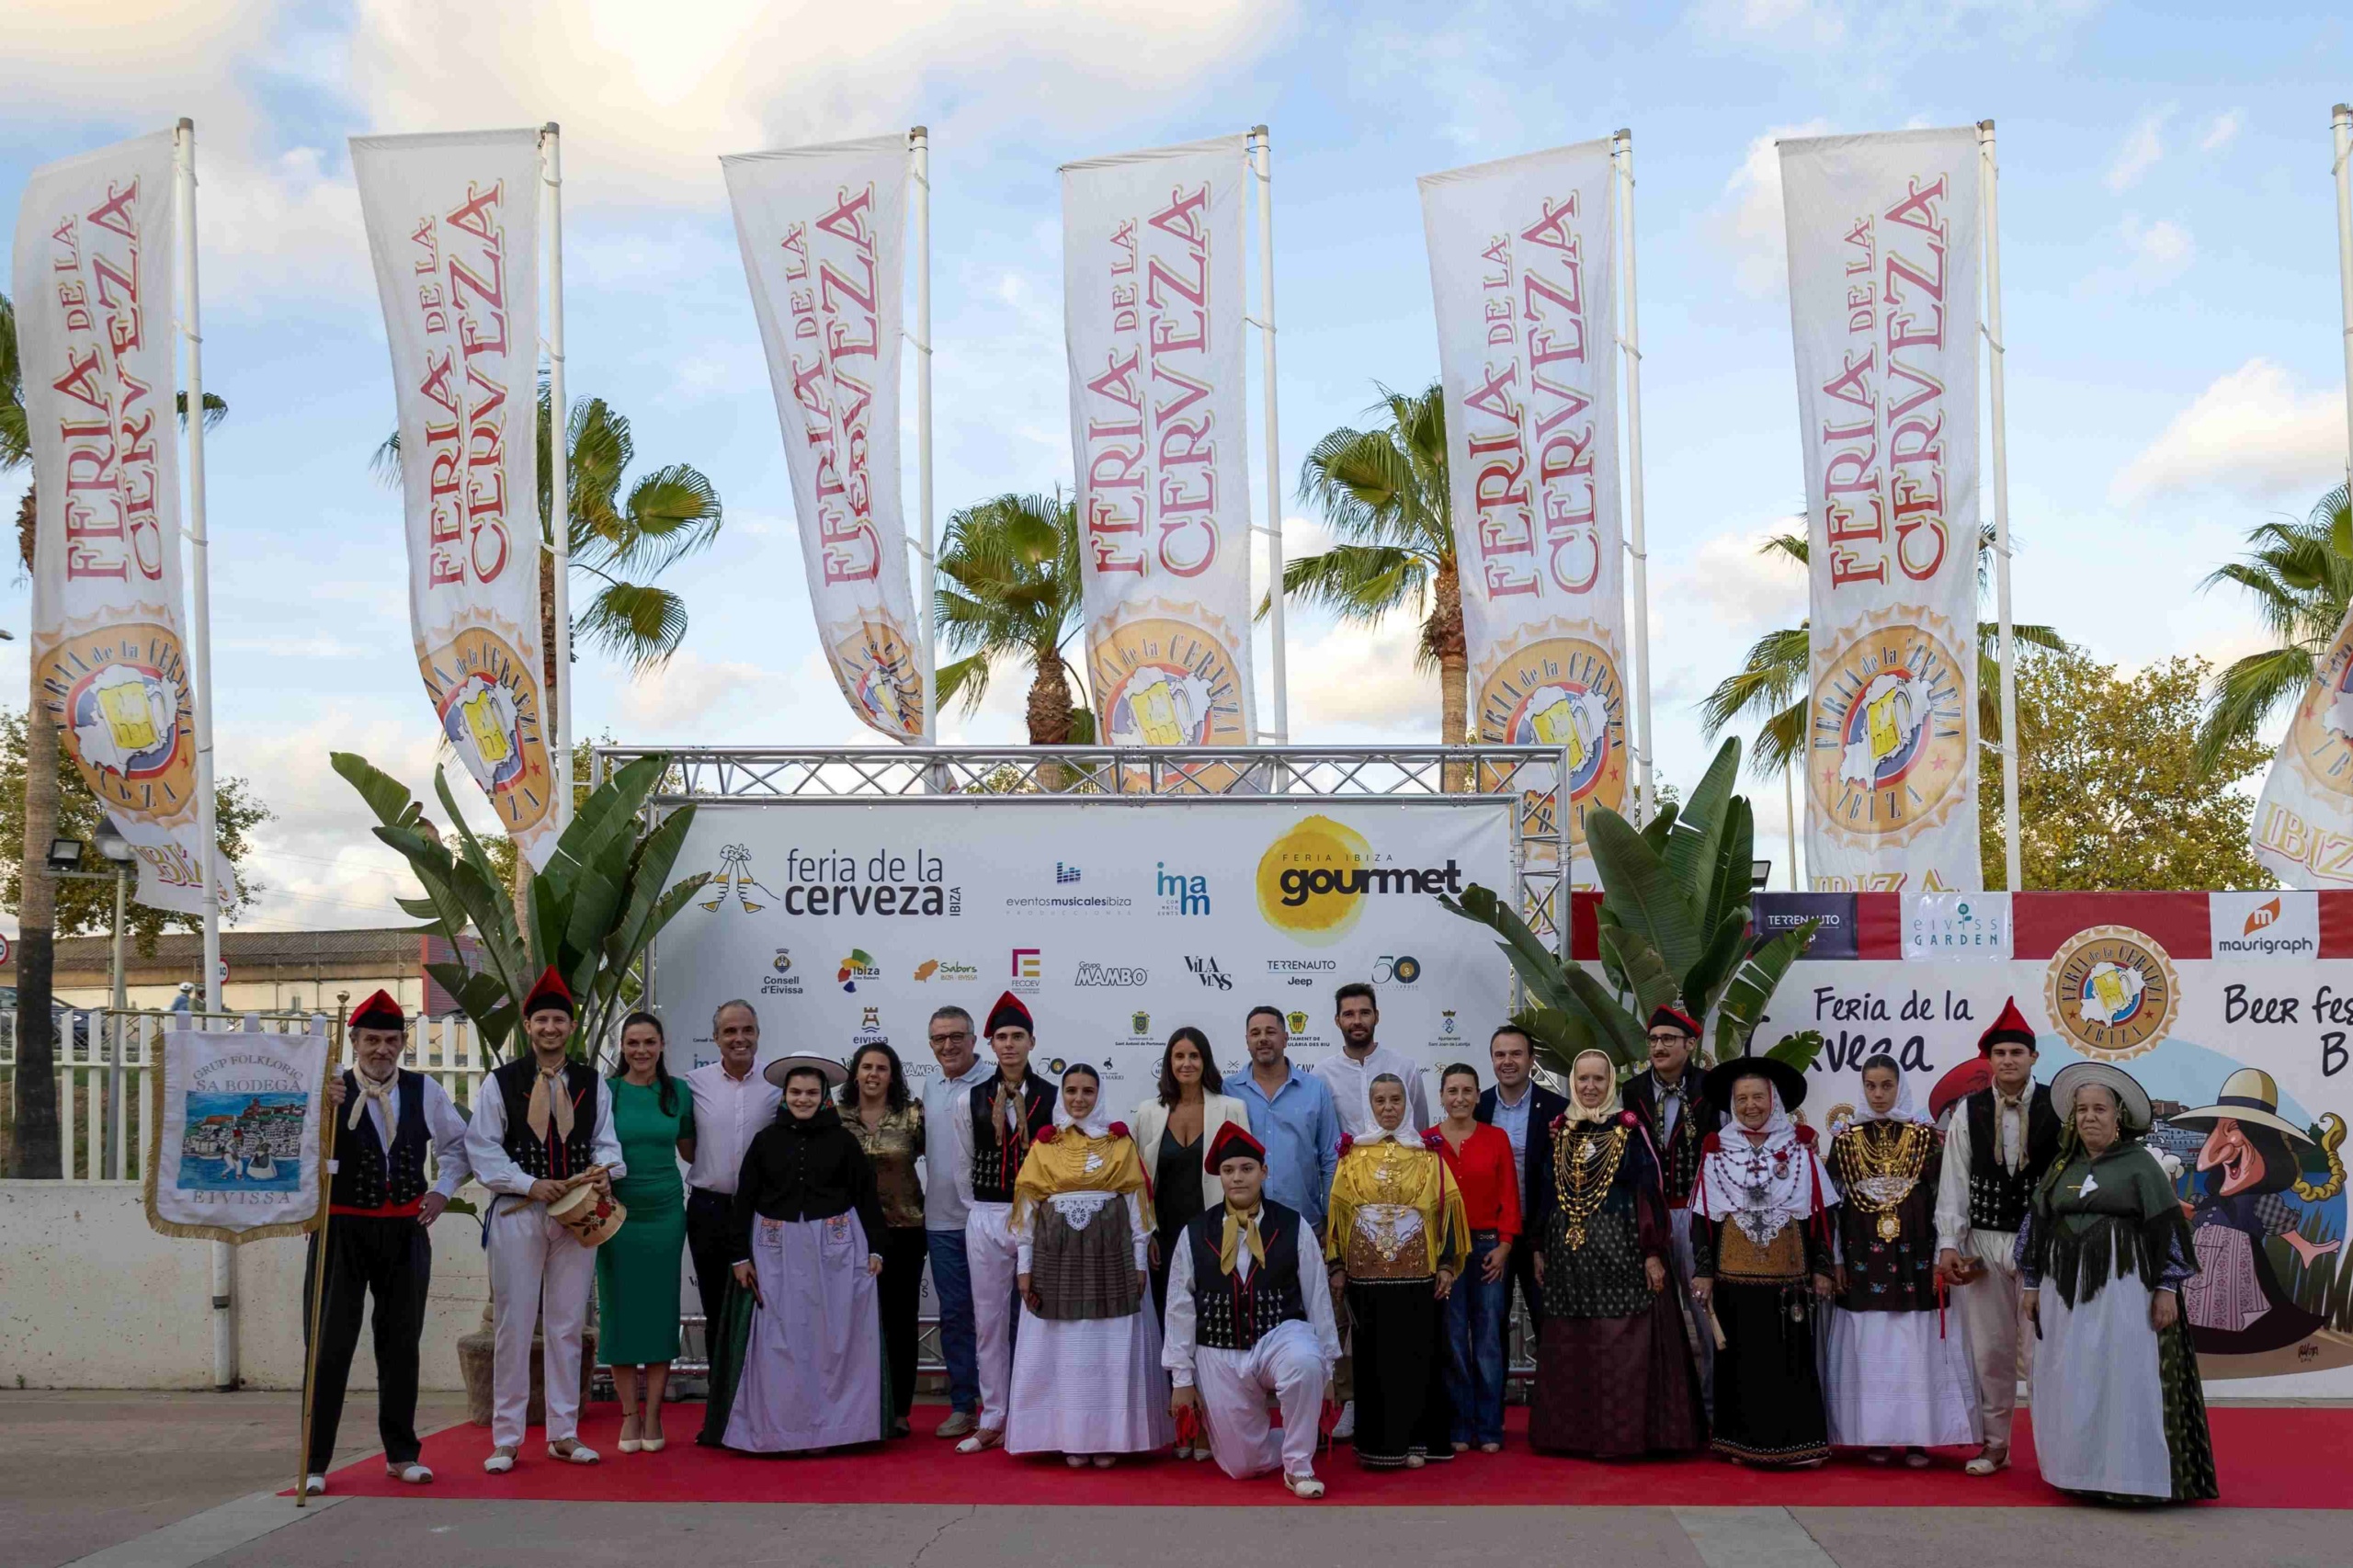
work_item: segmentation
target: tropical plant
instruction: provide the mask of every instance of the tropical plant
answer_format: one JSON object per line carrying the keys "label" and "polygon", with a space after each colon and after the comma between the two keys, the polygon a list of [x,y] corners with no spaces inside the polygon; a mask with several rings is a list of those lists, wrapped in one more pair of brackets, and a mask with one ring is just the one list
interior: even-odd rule
{"label": "tropical plant", "polygon": [[[1588,810],[1586,836],[1603,888],[1598,933],[1606,985],[1574,960],[1564,960],[1532,931],[1508,900],[1473,883],[1459,900],[1440,894],[1441,907],[1495,930],[1530,1002],[1514,1020],[1529,1031],[1546,1064],[1563,1074],[1576,1052],[1598,1048],[1623,1067],[1644,1059],[1648,1017],[1659,1005],[1677,1005],[1704,1022],[1713,1016],[1713,1061],[1744,1052],[1782,977],[1813,940],[1814,920],[1758,941],[1750,940],[1753,823],[1749,801],[1732,791],[1739,769],[1739,742],[1728,739],[1682,805],[1664,804],[1642,829],[1607,807]],[[1783,1055],[1802,1068],[1812,1059],[1802,1038]]]}
{"label": "tropical plant", "polygon": [[2322,496],[2303,521],[2269,521],[2250,531],[2245,556],[2218,569],[2200,585],[2202,589],[2229,582],[2245,590],[2273,646],[2234,660],[2212,679],[2197,740],[2197,766],[2211,778],[2222,769],[2233,744],[2253,739],[2278,708],[2301,697],[2314,676],[2353,601],[2353,512],[2347,487],[2341,484]]}
{"label": "tropical plant", "polygon": [[1468,663],[1454,528],[1451,518],[1443,384],[1436,381],[1419,394],[1386,389],[1368,412],[1386,415],[1379,428],[1336,428],[1314,444],[1302,464],[1298,493],[1343,541],[1320,553],[1294,558],[1285,563],[1283,592],[1335,612],[1341,619],[1377,628],[1392,611],[1408,608],[1421,621],[1415,662],[1439,674],[1442,744],[1458,744],[1469,738]]}
{"label": "tropical plant", "polygon": [[986,695],[994,665],[1000,659],[1029,665],[1031,674],[1026,712],[1029,744],[1051,746],[1091,744],[1097,733],[1092,705],[1074,699],[1074,665],[1063,651],[1082,620],[1082,582],[1074,503],[1056,494],[1002,494],[955,513],[949,518],[938,563],[943,585],[935,592],[935,621],[948,651],[961,656],[937,670],[937,700],[941,709],[961,699],[967,713],[977,711]]}
{"label": "tropical plant", "polygon": [[[1739,671],[1721,681],[1701,703],[1704,732],[1711,739],[1741,720],[1759,724],[1751,767],[1759,778],[1774,775],[1803,759],[1810,674],[1810,619],[1790,628],[1767,632],[1751,646]],[[1999,623],[1981,618],[1977,625],[1978,727],[1981,743],[1991,747],[2001,741]],[[1769,537],[1758,549],[1759,555],[1783,557],[1803,566],[1810,561],[1810,541],[1806,534],[1794,532]],[[2020,647],[2059,650],[2066,644],[2049,625],[2013,622],[2013,632]],[[1992,524],[1980,528],[1977,569],[1981,596],[1988,582],[1995,540]],[[2039,717],[2022,701],[2018,723],[2024,744],[2032,744]]]}
{"label": "tropical plant", "polygon": [[550,860],[529,883],[527,919],[520,922],[485,848],[458,809],[443,770],[436,767],[435,790],[459,844],[453,852],[404,787],[355,754],[333,753],[331,765],[353,786],[379,819],[374,835],[404,856],[424,891],[422,897],[399,899],[403,910],[426,922],[421,929],[452,943],[472,927],[483,967],[444,961],[425,966],[476,1025],[492,1057],[503,1057],[520,1023],[522,1006],[540,973],[552,964],[573,993],[577,1009],[574,1052],[590,1058],[599,1050],[625,999],[625,979],[653,938],[710,878],[703,871],[665,886],[696,812],[691,805],[680,807],[648,832],[640,832],[640,811],[663,777],[669,758],[656,755],[633,760],[588,794],[567,824]]}

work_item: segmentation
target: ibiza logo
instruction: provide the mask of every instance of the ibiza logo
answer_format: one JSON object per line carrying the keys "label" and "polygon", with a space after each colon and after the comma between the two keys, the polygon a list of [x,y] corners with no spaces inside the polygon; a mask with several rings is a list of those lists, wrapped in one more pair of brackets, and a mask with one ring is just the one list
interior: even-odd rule
{"label": "ibiza logo", "polygon": [[533,672],[534,660],[524,658],[510,642],[488,628],[472,626],[419,662],[446,740],[492,801],[511,835],[536,829],[547,818],[552,802],[538,676]]}
{"label": "ibiza logo", "polygon": [[[1580,636],[1545,635],[1510,651],[1481,683],[1476,705],[1482,739],[1506,744],[1558,748],[1564,756],[1566,798],[1571,801],[1570,835],[1573,843],[1584,843],[1586,813],[1596,805],[1620,810],[1626,794],[1627,754],[1623,734],[1622,686],[1615,655],[1602,644]],[[1549,826],[1552,810],[1543,791],[1527,791],[1523,807]]]}
{"label": "ibiza logo", "polygon": [[728,906],[731,900],[741,913],[750,915],[777,902],[775,895],[760,883],[750,869],[750,852],[745,845],[737,844],[724,846],[721,851],[720,865],[704,889],[710,896],[696,901],[705,911],[717,912]]}
{"label": "ibiza logo", "polygon": [[861,949],[854,948],[838,962],[836,979],[844,993],[855,993],[860,981],[871,982],[880,979],[881,972],[870,953]]}
{"label": "ibiza logo", "polygon": [[1967,784],[1972,775],[1962,672],[1947,640],[1921,626],[1893,620],[1892,611],[1831,654],[1813,685],[1809,711],[1808,790],[1827,833],[1849,847],[1881,848],[1906,845],[1972,797]]}
{"label": "ibiza logo", "polygon": [[1205,957],[1187,956],[1184,960],[1188,970],[1203,986],[1222,991],[1231,991],[1233,983],[1230,974],[1222,968],[1213,955]]}
{"label": "ibiza logo", "polygon": [[2179,982],[2170,960],[2154,939],[2129,926],[2103,926],[2084,930],[2062,944],[2046,971],[2045,998],[2048,1013],[2068,1042],[2094,1060],[2123,1060],[2152,1050],[2165,1038],[2180,1009]]}
{"label": "ibiza logo", "polygon": [[1158,900],[1158,912],[1164,915],[1209,915],[1211,912],[1211,900],[1206,876],[1170,871],[1164,863],[1156,863],[1155,893]]}

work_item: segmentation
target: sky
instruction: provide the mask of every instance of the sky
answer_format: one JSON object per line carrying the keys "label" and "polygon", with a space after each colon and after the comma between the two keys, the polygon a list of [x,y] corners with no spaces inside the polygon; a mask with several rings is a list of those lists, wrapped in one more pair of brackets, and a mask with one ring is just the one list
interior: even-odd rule
{"label": "sky", "polygon": [[[1658,778],[1688,785],[1709,756],[1697,703],[1759,633],[1803,616],[1803,577],[1756,553],[1803,511],[1775,137],[1997,122],[2016,612],[2127,668],[2185,653],[2222,662],[2261,645],[2243,603],[2200,585],[2259,522],[2303,513],[2344,472],[2346,437],[2329,107],[2353,95],[2353,23],[2338,6],[2136,6],[2086,0],[1705,0],[1652,5],[1315,6],[1294,0],[867,0],[863,5],[380,0],[328,5],[15,0],[0,74],[0,211],[39,165],[193,116],[198,132],[206,387],[231,405],[208,444],[219,767],[247,778],[274,812],[249,866],[265,889],[247,928],[394,924],[404,875],[326,756],[353,749],[426,791],[438,738],[414,668],[399,500],[369,466],[396,416],[346,138],[560,121],[564,130],[567,366],[572,396],[602,395],[632,421],[641,466],[688,461],[711,478],[725,506],[720,540],[668,574],[693,618],[681,654],[644,679],[582,650],[574,733],[641,744],[865,744],[813,636],[783,454],[717,154],[930,127],[938,510],[1070,483],[1056,165],[1076,158],[1270,126],[1285,545],[1294,554],[1325,539],[1294,495],[1301,458],[1323,433],[1363,421],[1379,386],[1427,386],[1438,359],[1415,176],[1631,129],[1633,135]],[[1368,630],[1295,611],[1288,632],[1292,736],[1306,743],[1433,743],[1437,686],[1415,669],[1413,617]],[[1016,743],[1027,679],[1007,670],[979,713],[944,716],[948,742]],[[26,585],[0,582],[0,692],[25,690]],[[1787,866],[1778,786],[1757,782],[1758,853]],[[1254,505],[1267,460],[1253,429]],[[0,476],[11,512],[24,476]]]}

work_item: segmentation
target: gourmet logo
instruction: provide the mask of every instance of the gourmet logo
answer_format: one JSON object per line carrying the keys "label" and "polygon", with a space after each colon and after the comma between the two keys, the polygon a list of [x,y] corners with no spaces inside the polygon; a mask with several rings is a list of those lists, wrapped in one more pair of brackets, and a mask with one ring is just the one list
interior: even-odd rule
{"label": "gourmet logo", "polygon": [[813,853],[793,847],[783,858],[785,883],[777,900],[788,915],[810,916],[871,915],[907,917],[961,916],[961,888],[945,884],[943,858],[916,848],[907,855],[880,851],[863,858],[847,853]]}
{"label": "gourmet logo", "polygon": [[1441,892],[1461,893],[1463,884],[1460,865],[1449,858],[1442,867],[1408,867],[1376,853],[1360,832],[1327,817],[1311,814],[1283,833],[1261,857],[1255,881],[1260,913],[1267,924],[1302,942],[1325,946],[1341,938],[1358,921],[1365,898],[1381,895],[1432,895]]}

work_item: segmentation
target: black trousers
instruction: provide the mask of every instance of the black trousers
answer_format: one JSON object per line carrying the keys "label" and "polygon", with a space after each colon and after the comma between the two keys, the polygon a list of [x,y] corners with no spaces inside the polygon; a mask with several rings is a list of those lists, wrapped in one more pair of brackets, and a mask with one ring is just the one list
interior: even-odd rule
{"label": "black trousers", "polygon": [[[373,1293],[372,1335],[379,1385],[379,1433],[388,1465],[414,1463],[422,1449],[415,1428],[422,1327],[429,1290],[432,1255],[428,1233],[415,1217],[335,1216],[328,1225],[324,1295],[322,1302],[308,1473],[324,1473],[331,1466],[351,1367],[369,1296]],[[313,1235],[306,1265],[303,1300],[307,1309],[319,1267],[318,1237]],[[303,1329],[307,1348],[311,1330],[306,1310]]]}
{"label": "black trousers", "polygon": [[892,1408],[895,1418],[904,1420],[909,1414],[916,1379],[921,1289],[928,1251],[926,1233],[922,1226],[888,1228],[881,1250],[883,1267],[879,1282],[880,1310]]}
{"label": "black trousers", "polygon": [[733,1228],[733,1197],[698,1187],[688,1189],[686,1213],[688,1251],[695,1273],[705,1321],[704,1341],[707,1359],[715,1325],[720,1324],[740,1244]]}

